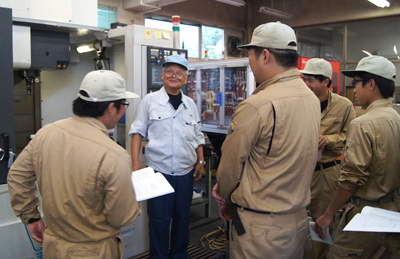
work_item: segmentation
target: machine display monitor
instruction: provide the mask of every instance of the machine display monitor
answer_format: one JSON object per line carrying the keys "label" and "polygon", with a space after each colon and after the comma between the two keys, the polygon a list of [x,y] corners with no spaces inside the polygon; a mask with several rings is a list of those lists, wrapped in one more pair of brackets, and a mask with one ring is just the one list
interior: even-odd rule
{"label": "machine display monitor", "polygon": [[153,63],[151,65],[151,79],[152,87],[157,87],[157,85],[160,89],[163,85],[162,76],[162,69],[163,69],[162,65]]}

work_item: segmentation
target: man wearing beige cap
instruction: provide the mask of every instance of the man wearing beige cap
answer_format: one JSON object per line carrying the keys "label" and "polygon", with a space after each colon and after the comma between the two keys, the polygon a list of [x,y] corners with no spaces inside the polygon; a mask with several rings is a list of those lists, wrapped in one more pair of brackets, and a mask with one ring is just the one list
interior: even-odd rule
{"label": "man wearing beige cap", "polygon": [[222,154],[217,173],[217,184],[213,189],[213,194],[220,206],[220,214],[223,219],[233,221],[229,249],[230,258],[267,258],[294,259],[303,257],[304,245],[308,232],[308,220],[306,207],[310,202],[310,185],[317,159],[320,118],[320,104],[317,98],[301,79],[297,64],[298,58],[296,37],[292,28],[279,22],[272,22],[258,26],[254,31],[251,43],[240,47],[249,49],[249,63],[254,74],[256,82],[260,84],[251,97],[242,102],[237,108],[232,119],[225,142],[222,147]]}
{"label": "man wearing beige cap", "polygon": [[365,258],[380,258],[385,249],[380,245],[372,232],[348,232],[343,230],[349,221],[366,206],[378,207],[384,209],[396,211],[400,208],[399,190],[400,184],[400,116],[392,107],[392,103],[390,99],[393,95],[396,70],[394,65],[384,57],[376,56],[362,58],[355,70],[341,72],[345,75],[354,78],[352,82],[356,99],[361,106],[367,107],[365,114],[353,120],[348,127],[345,152],[341,166],[341,175],[339,179],[339,187],[333,199],[322,216],[318,218],[314,227],[320,237],[325,237],[324,231],[330,224],[335,214],[345,203],[349,202],[338,226],[333,245],[332,258],[346,258],[350,257]]}
{"label": "man wearing beige cap", "polygon": [[[141,214],[141,205],[136,200],[131,178],[132,169],[130,155],[110,138],[106,129],[113,129],[129,104],[125,99],[138,98],[136,94],[126,91],[125,80],[118,74],[111,71],[94,71],[87,74],[83,80],[79,90],[78,98],[73,101],[73,112],[76,116],[49,124],[40,129],[14,162],[8,174],[8,184],[12,207],[15,213],[28,228],[31,235],[36,241],[43,244],[43,258],[123,258],[123,247],[120,228],[134,221]],[[36,196],[36,180],[42,197],[42,205],[46,223],[46,228],[38,210],[39,200]]]}
{"label": "man wearing beige cap", "polygon": [[[322,158],[319,159],[314,172],[311,184],[311,201],[309,208],[313,221],[322,215],[325,211],[336,192],[339,183],[340,171],[340,161],[335,160],[341,155],[346,137],[347,128],[351,120],[355,119],[355,112],[352,103],[346,98],[331,92],[329,88],[332,83],[331,79],[332,73],[332,66],[328,61],[318,58],[312,58],[306,64],[304,70],[300,70],[303,75],[303,80],[319,99],[321,106],[321,123],[318,149],[322,152]],[[330,246],[325,243],[312,241],[312,252],[310,258],[314,259],[321,258],[327,258]],[[334,221],[329,227],[330,235],[332,236]]]}

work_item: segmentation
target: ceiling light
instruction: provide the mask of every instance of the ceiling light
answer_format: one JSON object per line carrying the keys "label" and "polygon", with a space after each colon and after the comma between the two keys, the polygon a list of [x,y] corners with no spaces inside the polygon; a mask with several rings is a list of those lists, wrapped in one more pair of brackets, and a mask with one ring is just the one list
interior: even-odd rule
{"label": "ceiling light", "polygon": [[[359,35],[357,33],[349,31],[347,31],[347,35],[351,37],[358,37]],[[344,30],[343,29],[339,29],[338,32],[340,34],[344,34]]]}
{"label": "ceiling light", "polygon": [[235,6],[241,7],[242,6],[247,5],[245,4],[247,3],[242,0],[215,0],[217,1],[228,4]]}
{"label": "ceiling light", "polygon": [[373,55],[369,52],[365,50],[362,50],[362,52],[363,52],[369,56],[371,56]]}
{"label": "ceiling light", "polygon": [[260,6],[259,12],[267,14],[278,17],[286,19],[293,19],[294,17],[293,15],[288,13],[271,8],[270,8],[263,6],[261,8]]}
{"label": "ceiling light", "polygon": [[386,0],[367,0],[370,2],[374,4],[379,7],[383,8],[385,7],[389,7],[390,5],[390,3]]}

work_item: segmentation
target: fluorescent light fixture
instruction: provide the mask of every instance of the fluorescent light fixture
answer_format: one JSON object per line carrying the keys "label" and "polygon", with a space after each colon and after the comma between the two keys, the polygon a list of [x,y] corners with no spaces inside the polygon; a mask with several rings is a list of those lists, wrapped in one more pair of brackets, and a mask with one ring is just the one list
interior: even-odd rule
{"label": "fluorescent light fixture", "polygon": [[[358,37],[359,35],[357,33],[349,31],[347,31],[347,35],[351,37]],[[340,34],[344,34],[344,30],[343,29],[339,29],[341,30],[338,30],[339,35]]]}
{"label": "fluorescent light fixture", "polygon": [[373,55],[369,52],[365,50],[362,50],[362,52],[363,52],[369,56],[371,56]]}
{"label": "fluorescent light fixture", "polygon": [[246,5],[246,4],[247,3],[242,0],[215,0],[217,1],[228,4],[239,7]]}
{"label": "fluorescent light fixture", "polygon": [[265,7],[266,6],[261,6],[259,10],[259,12],[267,14],[278,17],[286,19],[293,19],[294,17],[293,15],[288,13],[271,8]]}
{"label": "fluorescent light fixture", "polygon": [[101,49],[102,45],[100,41],[96,41],[96,42],[84,44],[79,45],[76,49],[77,52],[79,53],[83,53],[98,50],[96,49]]}
{"label": "fluorescent light fixture", "polygon": [[386,0],[367,0],[370,2],[374,4],[379,7],[383,8],[386,7],[390,7],[390,3]]}
{"label": "fluorescent light fixture", "polygon": [[396,55],[398,54],[396,45],[395,44],[393,49]]}

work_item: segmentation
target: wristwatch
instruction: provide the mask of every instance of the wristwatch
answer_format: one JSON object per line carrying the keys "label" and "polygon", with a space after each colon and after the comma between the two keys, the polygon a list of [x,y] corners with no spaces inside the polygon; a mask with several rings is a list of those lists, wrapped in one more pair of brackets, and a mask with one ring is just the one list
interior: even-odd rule
{"label": "wristwatch", "polygon": [[199,161],[196,163],[201,164],[203,164],[204,167],[206,165],[206,161]]}

